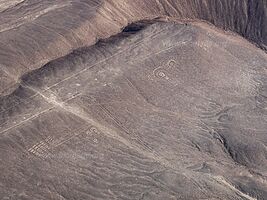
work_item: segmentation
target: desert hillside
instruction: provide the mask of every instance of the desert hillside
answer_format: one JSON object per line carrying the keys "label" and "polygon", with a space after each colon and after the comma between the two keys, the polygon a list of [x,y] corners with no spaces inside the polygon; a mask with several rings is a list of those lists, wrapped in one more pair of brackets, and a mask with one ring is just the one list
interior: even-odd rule
{"label": "desert hillside", "polygon": [[267,15],[267,0],[101,0],[0,0],[0,200],[88,200],[105,199],[173,200],[180,199],[263,200],[267,199]]}
{"label": "desert hillside", "polygon": [[78,48],[93,45],[100,39],[107,38],[120,32],[127,25],[137,21],[166,17],[170,17],[180,21],[196,21],[203,20],[225,30],[232,31],[246,38],[261,48],[266,50],[267,40],[267,0],[154,0],[57,0],[53,1],[47,0],[0,0],[0,75],[1,79],[0,83],[2,96],[8,94],[17,87],[21,76],[28,72],[41,67],[45,64],[57,58],[64,56]]}

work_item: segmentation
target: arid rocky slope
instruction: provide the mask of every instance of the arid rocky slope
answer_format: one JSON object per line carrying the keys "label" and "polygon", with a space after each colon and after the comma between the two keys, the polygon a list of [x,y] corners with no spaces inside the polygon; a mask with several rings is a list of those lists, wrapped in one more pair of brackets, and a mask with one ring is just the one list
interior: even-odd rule
{"label": "arid rocky slope", "polygon": [[109,37],[121,31],[126,25],[139,20],[168,16],[180,20],[204,20],[226,30],[231,30],[238,33],[256,44],[266,50],[267,40],[267,0],[159,0],[56,0],[52,1],[48,0],[0,0],[0,62],[1,92],[4,96],[16,88],[21,75],[40,67],[49,61],[67,54],[77,48],[94,44],[98,39]]}
{"label": "arid rocky slope", "polygon": [[[91,0],[55,1],[36,0],[14,1],[0,0],[0,68],[1,72],[0,123],[0,199],[8,200],[27,199],[61,200],[100,199],[167,199],[250,199],[267,199],[267,103],[266,1],[232,0],[199,1],[194,0],[117,0],[95,1]],[[200,20],[207,20],[215,26]]]}

